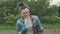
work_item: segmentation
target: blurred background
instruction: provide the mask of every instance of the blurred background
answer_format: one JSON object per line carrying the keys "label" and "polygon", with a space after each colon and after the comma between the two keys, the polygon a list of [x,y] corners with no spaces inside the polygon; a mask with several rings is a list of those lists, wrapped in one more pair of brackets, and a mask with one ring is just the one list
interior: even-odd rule
{"label": "blurred background", "polygon": [[27,4],[30,8],[30,11],[32,15],[37,15],[39,17],[42,24],[45,29],[60,29],[60,0],[0,0],[0,30],[16,30],[16,21],[21,17],[19,12],[19,8],[17,4],[18,2],[22,1]]}

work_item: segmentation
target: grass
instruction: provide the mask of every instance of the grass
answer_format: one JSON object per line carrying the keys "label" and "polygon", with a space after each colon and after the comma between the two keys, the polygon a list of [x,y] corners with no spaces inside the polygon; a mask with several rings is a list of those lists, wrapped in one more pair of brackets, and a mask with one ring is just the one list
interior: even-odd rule
{"label": "grass", "polygon": [[43,23],[43,27],[46,29],[60,29],[60,23],[50,24],[45,23],[44,25]]}
{"label": "grass", "polygon": [[13,26],[8,25],[0,24],[0,30],[15,30],[16,28],[16,26],[12,25]]}
{"label": "grass", "polygon": [[[46,29],[60,29],[60,23],[50,24],[45,23],[43,24],[42,24],[45,30]],[[9,25],[0,24],[0,30],[16,30],[16,26],[14,25],[11,26]]]}

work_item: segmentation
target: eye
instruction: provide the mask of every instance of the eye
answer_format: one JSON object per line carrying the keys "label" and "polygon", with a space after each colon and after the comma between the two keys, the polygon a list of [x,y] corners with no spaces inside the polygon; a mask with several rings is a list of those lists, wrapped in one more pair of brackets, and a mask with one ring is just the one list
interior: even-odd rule
{"label": "eye", "polygon": [[27,13],[22,13],[25,14]]}
{"label": "eye", "polygon": [[26,13],[28,13],[27,11]]}

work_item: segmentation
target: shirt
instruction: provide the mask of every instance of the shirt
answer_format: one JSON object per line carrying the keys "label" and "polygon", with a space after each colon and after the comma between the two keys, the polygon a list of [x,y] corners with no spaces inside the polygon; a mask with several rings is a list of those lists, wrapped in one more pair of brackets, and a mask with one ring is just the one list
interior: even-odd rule
{"label": "shirt", "polygon": [[[31,15],[32,21],[32,25],[34,34],[40,34],[40,31],[38,31],[39,28],[43,28],[41,23],[38,17],[39,16]],[[23,25],[22,18],[21,18],[17,20],[16,29],[17,32],[15,33],[18,34],[21,32],[24,34],[26,34],[27,30],[26,25],[27,25],[27,21],[26,19],[24,24]],[[37,24],[35,27],[34,24]],[[35,21],[36,19],[36,23]]]}
{"label": "shirt", "polygon": [[[27,24],[27,30],[26,34],[34,34],[33,30],[32,25],[31,19],[30,18]],[[27,20],[28,20],[28,19],[27,18]]]}

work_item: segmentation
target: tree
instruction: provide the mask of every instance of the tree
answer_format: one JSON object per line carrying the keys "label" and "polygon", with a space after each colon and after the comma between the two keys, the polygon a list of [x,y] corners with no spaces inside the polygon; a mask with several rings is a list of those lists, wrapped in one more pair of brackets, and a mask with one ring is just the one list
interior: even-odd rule
{"label": "tree", "polygon": [[23,0],[30,8],[31,14],[36,15],[40,16],[39,17],[47,15],[46,14],[46,9],[48,8],[49,4],[49,0],[40,0],[34,1],[34,0],[30,2],[28,2],[28,0],[27,1]]}
{"label": "tree", "polygon": [[58,7],[58,15],[60,18],[60,7]]}

